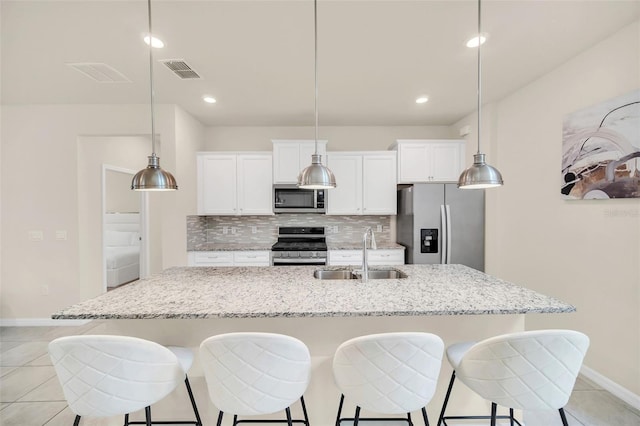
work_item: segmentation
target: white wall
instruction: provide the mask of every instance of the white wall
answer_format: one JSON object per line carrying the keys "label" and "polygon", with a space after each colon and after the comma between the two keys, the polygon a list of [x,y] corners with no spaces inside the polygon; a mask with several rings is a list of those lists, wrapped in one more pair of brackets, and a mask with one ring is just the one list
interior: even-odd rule
{"label": "white wall", "polygon": [[[94,282],[81,281],[80,241],[86,233],[80,234],[78,160],[78,138],[92,136],[137,135],[148,134],[150,127],[149,105],[102,106],[98,105],[54,105],[50,106],[3,106],[1,120],[2,153],[1,157],[2,233],[2,261],[0,318],[46,318],[58,310],[96,294]],[[182,172],[188,175],[192,172],[180,162],[197,150],[202,142],[203,128],[196,122],[185,119],[175,107],[157,105],[156,110],[157,131],[162,141],[161,165],[174,173],[180,186]],[[193,191],[153,194],[149,195],[151,207],[163,232],[163,241],[157,255],[150,258],[151,272],[163,269],[164,245],[185,244],[186,236],[182,235],[179,242],[164,236],[167,230],[177,229],[186,235],[185,212],[174,206],[189,203],[195,207]],[[44,241],[28,241],[29,230],[43,230]],[[137,170],[146,166],[149,151],[130,168]],[[67,241],[58,241],[54,238],[56,230],[65,230],[69,233]],[[183,185],[196,181],[190,176],[186,176]],[[185,140],[188,135],[194,139]]]}
{"label": "white wall", "polygon": [[[107,169],[105,173],[105,212],[113,213],[118,212],[126,213],[131,212],[139,212],[140,206],[140,194],[135,191],[131,191],[129,187],[133,176],[131,174],[109,169]],[[148,141],[145,141],[145,148],[148,147]]]}
{"label": "white wall", "polygon": [[[491,152],[487,161],[500,169],[505,180],[505,187],[488,191],[487,213],[492,229],[487,234],[487,271],[502,278],[559,298],[576,306],[577,313],[562,315],[528,315],[525,322],[528,329],[551,328],[570,328],[582,331],[591,337],[591,346],[584,364],[638,395],[640,388],[640,199],[575,201],[562,200],[560,196],[560,180],[563,117],[569,113],[629,92],[640,87],[640,23],[636,22],[494,105],[495,110],[492,146],[482,145]],[[469,122],[476,118],[470,117],[457,125]]]}
{"label": "white wall", "polygon": [[[318,138],[328,140],[327,150],[332,151],[371,150],[386,150],[397,139],[449,139],[458,137],[451,132],[450,126],[320,126]],[[205,150],[214,151],[272,151],[271,139],[314,139],[315,131],[313,126],[305,127],[257,127],[213,127],[207,128]]]}

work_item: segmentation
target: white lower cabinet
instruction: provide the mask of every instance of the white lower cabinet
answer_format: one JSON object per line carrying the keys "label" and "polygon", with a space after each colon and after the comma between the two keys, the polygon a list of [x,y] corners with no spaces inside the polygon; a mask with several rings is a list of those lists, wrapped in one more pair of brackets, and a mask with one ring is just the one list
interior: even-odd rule
{"label": "white lower cabinet", "polygon": [[[369,266],[396,265],[400,265],[404,264],[404,250],[398,249],[377,249],[375,250],[368,250],[368,260]],[[328,265],[333,266],[362,266],[362,250],[329,250],[328,259]]]}
{"label": "white lower cabinet", "polygon": [[220,251],[188,252],[188,266],[270,266],[270,251]]}

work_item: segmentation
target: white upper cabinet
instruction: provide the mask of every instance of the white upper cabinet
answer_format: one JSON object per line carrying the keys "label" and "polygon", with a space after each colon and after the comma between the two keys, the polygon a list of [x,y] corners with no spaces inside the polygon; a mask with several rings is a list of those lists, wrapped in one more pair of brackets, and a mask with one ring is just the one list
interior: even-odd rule
{"label": "white upper cabinet", "polygon": [[268,153],[244,153],[240,154],[220,153],[199,153],[197,157],[198,197],[198,215],[273,215],[272,202],[272,155]]}
{"label": "white upper cabinet", "polygon": [[465,140],[398,140],[392,145],[391,149],[397,150],[398,183],[439,182],[455,182],[464,169],[465,153]]}
{"label": "white upper cabinet", "polygon": [[[315,140],[272,140],[273,146],[273,184],[292,184],[297,183],[298,175],[303,169],[311,164],[312,156],[315,152]],[[318,140],[318,154],[322,155],[322,163],[327,165],[326,154],[327,140]]]}
{"label": "white upper cabinet", "polygon": [[396,157],[395,153],[385,151],[381,152],[371,151],[373,152],[329,152],[328,157],[328,166],[336,177],[337,188],[327,190],[327,214],[336,215],[379,215],[396,214]]}

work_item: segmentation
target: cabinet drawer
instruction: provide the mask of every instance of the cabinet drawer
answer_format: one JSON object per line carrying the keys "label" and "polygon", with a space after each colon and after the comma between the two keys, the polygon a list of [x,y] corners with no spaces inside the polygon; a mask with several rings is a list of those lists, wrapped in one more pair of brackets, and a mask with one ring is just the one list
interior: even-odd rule
{"label": "cabinet drawer", "polygon": [[270,266],[270,251],[246,251],[244,252],[234,252],[234,264],[238,266]]}
{"label": "cabinet drawer", "polygon": [[358,250],[330,250],[329,253],[328,265],[361,265],[362,261],[362,251]]}
{"label": "cabinet drawer", "polygon": [[192,266],[233,266],[233,252],[218,252],[212,251],[210,252],[192,252],[189,260]]}
{"label": "cabinet drawer", "polygon": [[390,250],[386,250],[370,250],[368,253],[368,257],[369,265],[400,265],[404,264],[404,251],[394,249]]}

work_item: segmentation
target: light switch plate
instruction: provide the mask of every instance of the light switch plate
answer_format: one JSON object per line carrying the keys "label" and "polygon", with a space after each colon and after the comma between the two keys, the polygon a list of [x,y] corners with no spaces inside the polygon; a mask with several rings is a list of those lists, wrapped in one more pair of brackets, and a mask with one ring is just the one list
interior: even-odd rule
{"label": "light switch plate", "polygon": [[44,240],[44,236],[43,231],[39,230],[32,230],[28,232],[28,237],[30,241],[42,241]]}
{"label": "light switch plate", "polygon": [[55,236],[56,240],[62,241],[67,240],[67,231],[65,230],[56,230],[55,232]]}

